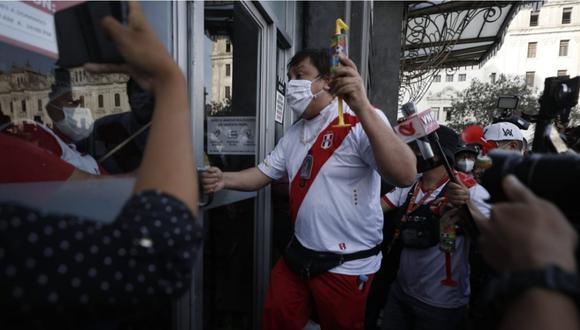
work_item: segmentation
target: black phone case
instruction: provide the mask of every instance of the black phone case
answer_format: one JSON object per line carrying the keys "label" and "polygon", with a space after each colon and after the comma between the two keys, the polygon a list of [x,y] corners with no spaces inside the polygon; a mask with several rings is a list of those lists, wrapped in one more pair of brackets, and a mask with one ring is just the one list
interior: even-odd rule
{"label": "black phone case", "polygon": [[55,14],[55,25],[59,55],[58,66],[65,68],[69,68],[81,66],[87,62],[104,63],[120,63],[124,61],[115,44],[105,35],[104,31],[101,27],[101,21],[105,16],[110,15],[125,24],[127,20],[127,6],[126,2],[111,1],[95,2],[92,1],[83,3],[79,5],[68,8]]}

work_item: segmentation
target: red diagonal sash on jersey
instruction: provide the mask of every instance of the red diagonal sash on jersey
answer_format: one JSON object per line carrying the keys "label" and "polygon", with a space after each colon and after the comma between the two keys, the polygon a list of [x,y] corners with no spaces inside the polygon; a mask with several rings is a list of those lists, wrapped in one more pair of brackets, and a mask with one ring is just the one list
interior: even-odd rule
{"label": "red diagonal sash on jersey", "polygon": [[[295,222],[300,207],[308,191],[315,179],[321,168],[332,155],[336,149],[340,146],[346,137],[358,122],[357,117],[348,114],[344,114],[344,121],[352,126],[345,127],[334,127],[338,122],[338,117],[329,124],[318,136],[315,142],[309,151],[309,154],[312,155],[312,166],[309,179],[305,180],[300,176],[304,162],[299,170],[292,180],[290,190],[290,208],[292,221]],[[333,135],[329,140],[329,134]]]}

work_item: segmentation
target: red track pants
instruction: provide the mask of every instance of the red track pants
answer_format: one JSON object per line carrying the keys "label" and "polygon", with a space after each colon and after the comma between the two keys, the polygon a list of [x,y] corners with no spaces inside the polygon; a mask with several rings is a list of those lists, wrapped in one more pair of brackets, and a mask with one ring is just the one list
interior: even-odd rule
{"label": "red track pants", "polygon": [[313,310],[322,329],[336,330],[343,329],[353,330],[364,329],[365,307],[368,294],[374,275],[368,275],[369,279],[361,288],[358,276],[338,274],[327,272],[307,281],[301,279],[287,267],[283,258],[280,258],[272,271],[262,319],[262,330],[302,330],[310,318]]}

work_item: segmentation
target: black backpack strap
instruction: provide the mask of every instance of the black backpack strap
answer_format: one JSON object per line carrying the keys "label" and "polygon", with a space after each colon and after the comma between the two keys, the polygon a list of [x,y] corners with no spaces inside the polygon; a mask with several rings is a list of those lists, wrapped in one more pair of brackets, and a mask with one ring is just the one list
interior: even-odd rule
{"label": "black backpack strap", "polygon": [[399,207],[400,213],[400,218],[405,215],[405,214],[413,196],[413,193],[416,187],[419,183],[419,181],[416,181],[410,188],[407,194],[407,196],[403,205]]}
{"label": "black backpack strap", "polygon": [[448,184],[452,181],[448,181],[444,186],[439,193],[432,201],[434,201],[438,199],[439,198],[444,196],[447,190],[448,186]]}
{"label": "black backpack strap", "polygon": [[[416,181],[410,188],[408,192],[404,204],[384,214],[390,214],[389,219],[394,222],[387,227],[386,223],[383,224],[383,241],[381,244],[384,256],[390,255],[393,249],[397,244],[399,240],[396,232],[400,229],[401,225],[401,221],[405,214],[408,206],[410,202],[415,188],[419,181]],[[395,250],[399,252],[400,248],[396,246]],[[387,220],[386,216],[384,220]]]}

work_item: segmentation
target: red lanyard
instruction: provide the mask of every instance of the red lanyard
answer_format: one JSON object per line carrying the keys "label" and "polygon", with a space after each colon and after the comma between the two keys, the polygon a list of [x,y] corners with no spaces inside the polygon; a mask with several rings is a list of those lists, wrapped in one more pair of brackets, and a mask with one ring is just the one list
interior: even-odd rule
{"label": "red lanyard", "polygon": [[448,181],[447,175],[444,175],[437,183],[436,185],[426,191],[421,199],[417,203],[416,201],[420,187],[422,181],[420,181],[415,185],[411,200],[406,210],[406,214],[409,214],[413,212],[422,205],[423,205],[433,192],[443,184]]}

